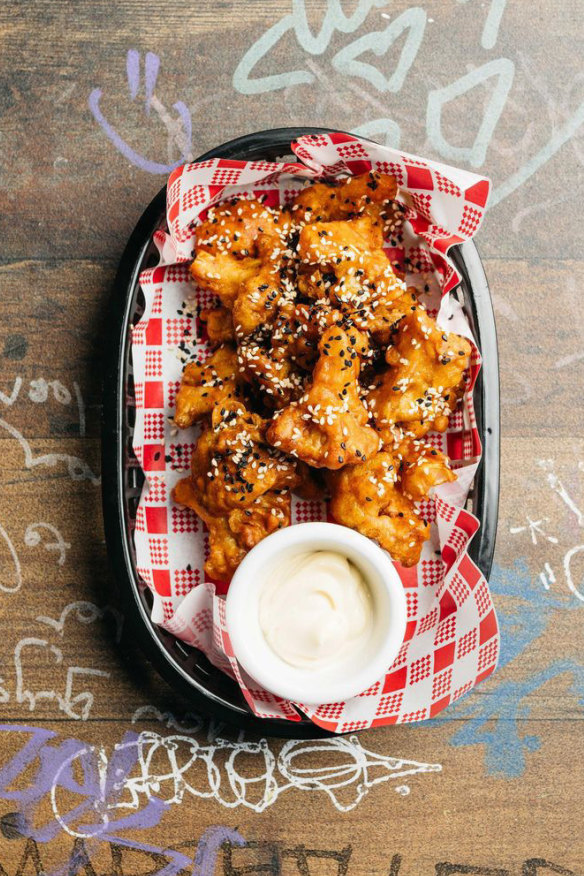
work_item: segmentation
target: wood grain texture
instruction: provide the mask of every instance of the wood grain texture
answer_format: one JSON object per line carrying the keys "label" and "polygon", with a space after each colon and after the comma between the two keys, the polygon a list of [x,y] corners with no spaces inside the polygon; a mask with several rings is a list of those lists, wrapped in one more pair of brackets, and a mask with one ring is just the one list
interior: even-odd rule
{"label": "wood grain texture", "polygon": [[[274,876],[399,876],[470,873],[520,875],[584,873],[584,842],[580,822],[583,745],[584,665],[581,658],[584,567],[583,319],[581,306],[582,130],[576,123],[581,91],[581,6],[576,0],[508,0],[507,4],[426,0],[423,42],[397,92],[382,91],[369,80],[335,68],[334,54],[360,37],[384,30],[413,6],[404,0],[381,4],[336,3],[346,17],[361,12],[361,23],[325,32],[335,4],[322,1],[291,3],[178,2],[156,6],[132,0],[67,4],[29,0],[0,8],[0,124],[2,132],[0,240],[0,713],[5,723],[0,753],[0,874],[133,874],[187,872],[201,876],[264,873]],[[238,806],[226,765],[237,744],[258,741],[192,717],[126,638],[119,646],[115,589],[107,564],[98,484],[102,357],[107,305],[120,255],[141,211],[164,184],[165,173],[146,172],[146,161],[170,166],[184,151],[194,156],[231,137],[270,126],[308,124],[367,129],[379,142],[399,124],[403,149],[445,159],[428,125],[428,95],[495,61],[510,76],[509,91],[485,141],[485,155],[455,162],[491,175],[497,198],[516,174],[524,180],[490,209],[477,239],[493,294],[500,346],[502,417],[501,505],[493,589],[503,628],[504,654],[498,674],[432,723],[360,733],[359,744],[370,752],[366,774],[352,771],[334,795],[343,812],[324,791],[289,789],[264,797],[260,754],[240,749],[236,770],[250,781]],[[183,757],[187,738],[214,763],[221,790],[214,796],[201,758],[172,805],[157,807],[148,798],[172,799],[173,779],[142,788],[135,801],[125,784],[118,800],[134,807],[110,809],[111,825],[95,839],[76,838],[58,823],[55,814],[99,797],[98,764],[115,760],[114,747],[141,730],[155,739],[179,736],[178,757]],[[496,77],[443,108],[441,133],[450,148],[472,148]],[[279,23],[283,36],[255,60],[250,79],[302,70],[312,82],[245,95],[235,72],[252,45]],[[241,832],[249,847],[223,846],[214,864],[195,859],[198,841],[217,825]],[[89,753],[77,763],[74,787],[51,804],[51,780],[67,757],[87,746]],[[335,749],[303,754],[305,768],[331,770],[355,762]],[[383,757],[442,766],[397,780],[383,773]],[[389,80],[405,43],[403,37],[387,53],[361,55]],[[145,104],[144,61],[148,51],[161,61],[148,113]],[[48,734],[36,756],[25,759],[22,724]],[[126,68],[128,50],[139,52],[139,79],[134,100]],[[485,45],[484,29],[495,6],[503,11],[493,46]],[[161,747],[143,775],[163,775],[169,754]],[[176,102],[181,101],[193,124],[190,144],[177,120]],[[284,743],[268,739],[278,787],[286,783],[277,765]],[[96,119],[88,100],[100,88],[99,108],[118,146]],[[539,154],[542,164],[530,177],[527,171]]]}

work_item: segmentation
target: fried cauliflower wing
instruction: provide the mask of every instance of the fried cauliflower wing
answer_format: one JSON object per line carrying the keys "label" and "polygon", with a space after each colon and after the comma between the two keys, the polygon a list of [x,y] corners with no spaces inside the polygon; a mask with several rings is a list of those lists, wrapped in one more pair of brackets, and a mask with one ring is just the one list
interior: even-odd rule
{"label": "fried cauliflower wing", "polygon": [[393,215],[391,203],[397,194],[397,184],[395,178],[388,174],[370,172],[339,181],[315,183],[301,190],[291,203],[289,209],[296,220],[301,219],[305,222],[342,220],[365,214],[381,226],[388,226]]}
{"label": "fried cauliflower wing", "polygon": [[303,263],[298,276],[298,287],[304,295],[319,300],[325,299],[352,321],[356,328],[368,333],[376,343],[387,345],[393,325],[410,309],[412,294],[395,272],[383,248],[380,230],[372,224],[368,216],[343,222],[323,222],[304,226],[300,233],[298,250]]}
{"label": "fried cauliflower wing", "polygon": [[195,251],[217,254],[228,253],[239,258],[256,255],[258,238],[262,235],[279,239],[283,229],[287,227],[287,219],[279,208],[269,208],[257,199],[234,198],[209,209],[207,216],[195,229]]}
{"label": "fried cauliflower wing", "polygon": [[394,281],[396,276],[382,247],[383,240],[381,230],[372,223],[368,216],[345,221],[320,222],[304,225],[300,232],[298,243],[298,254],[301,264],[298,280],[300,290],[306,295],[313,298],[328,298],[335,304],[346,303],[356,295],[359,301],[372,284],[387,285],[387,280]]}
{"label": "fried cauliflower wing", "polygon": [[290,525],[290,494],[270,492],[256,498],[249,509],[236,508],[225,514],[211,514],[204,504],[191,478],[186,478],[179,481],[174,488],[173,497],[176,503],[191,508],[203,521],[209,530],[209,556],[205,563],[205,571],[208,576],[216,580],[229,582],[237,568],[249,550],[265,537],[280,528]]}
{"label": "fried cauliflower wing", "polygon": [[306,393],[297,401],[275,414],[267,432],[267,438],[272,445],[314,467],[334,469],[365,459],[378,450],[380,438],[367,423],[368,413],[360,399],[358,381],[360,361],[356,351],[351,345],[347,333],[335,326],[324,333],[319,344],[319,358],[314,369],[312,381]]}
{"label": "fried cauliflower wing", "polygon": [[191,477],[179,480],[173,489],[173,499],[175,503],[192,509],[201,519],[208,529],[209,533],[209,555],[205,563],[205,571],[211,578],[222,581],[229,581],[247,552],[245,548],[239,544],[236,534],[230,529],[227,515],[211,514],[201,499],[201,497]]}
{"label": "fried cauliflower wing", "polygon": [[417,501],[425,498],[433,487],[456,480],[456,475],[451,468],[447,457],[440,451],[428,444],[417,441],[409,441],[400,446],[398,453],[401,457],[401,461],[399,473],[400,489],[407,498]]}
{"label": "fried cauliflower wing", "polygon": [[274,319],[279,298],[284,292],[293,293],[293,288],[287,280],[287,264],[294,255],[289,234],[291,225],[290,217],[278,208],[268,208],[256,200],[235,199],[209,211],[208,217],[195,230],[195,256],[190,267],[191,276],[203,288],[217,295],[225,308],[232,310],[232,324],[237,336],[249,335],[259,326]]}
{"label": "fried cauliflower wing", "polygon": [[238,395],[238,386],[241,380],[238,376],[237,356],[234,346],[224,345],[216,350],[204,364],[189,362],[183,372],[181,384],[176,397],[174,422],[180,428],[188,428],[211,412],[215,404],[225,399],[233,398]]}
{"label": "fried cauliflower wing", "polygon": [[221,306],[201,312],[214,353],[204,365],[187,364],[177,397],[175,422],[182,428],[202,419],[203,427],[193,453],[190,476],[178,482],[173,493],[175,501],[193,508],[209,529],[209,555],[204,568],[212,578],[228,581],[246,553],[266,535],[291,522],[290,490],[315,501],[330,493],[330,511],[336,520],[374,539],[404,566],[416,565],[431,529],[416,506],[435,486],[455,480],[448,458],[423,438],[432,428],[443,432],[461,397],[472,348],[464,338],[443,332],[420,304],[414,287],[406,288],[401,271],[390,262],[383,241],[396,247],[406,208],[397,199],[396,179],[388,174],[373,172],[341,180],[314,183],[302,189],[284,209],[269,207],[260,200],[236,198],[211,208],[196,229],[191,275],[200,287],[218,296]]}
{"label": "fried cauliflower wing", "polygon": [[265,444],[265,423],[260,417],[248,411],[242,403],[230,401],[216,406],[213,411],[211,424],[204,427],[193,452],[190,476],[178,482],[173,492],[174,501],[192,508],[202,518],[209,530],[210,555],[204,569],[211,577],[228,581],[246,552],[268,534],[290,523],[290,489],[301,482],[295,463]]}
{"label": "fried cauliflower wing", "polygon": [[215,347],[222,344],[234,341],[235,337],[231,313],[227,308],[221,307],[210,309],[205,309],[201,310],[200,315],[201,320],[205,323],[210,344]]}
{"label": "fried cauliflower wing", "polygon": [[393,559],[407,567],[415,565],[419,560],[423,544],[430,535],[429,524],[421,518],[413,502],[399,491],[396,485],[398,475],[399,461],[395,455],[386,451],[381,451],[364,463],[345,467],[342,471],[331,473],[328,478],[331,491],[330,512],[337,522],[352,528],[373,539],[391,555]]}
{"label": "fried cauliflower wing", "polygon": [[255,258],[244,258],[240,259],[229,253],[212,253],[202,249],[191,263],[189,269],[192,277],[202,289],[209,291],[218,297],[224,307],[231,309],[246,280],[252,280],[257,274],[262,264],[260,260]]}
{"label": "fried cauliflower wing", "polygon": [[292,302],[286,302],[280,308],[271,332],[271,342],[275,357],[279,359],[288,359],[304,370],[311,372],[318,357],[318,346],[320,338],[327,329],[335,326],[347,332],[351,345],[362,360],[372,359],[377,351],[373,350],[369,336],[356,328],[352,319],[334,308],[326,301],[315,301],[308,304]]}
{"label": "fried cauliflower wing", "polygon": [[237,337],[243,338],[251,334],[258,328],[275,320],[277,314],[279,301],[287,290],[277,266],[270,263],[262,265],[254,276],[245,280],[233,302],[232,320]]}
{"label": "fried cauliflower wing", "polygon": [[273,347],[268,348],[261,340],[250,336],[240,343],[238,349],[238,366],[241,373],[251,387],[258,390],[263,402],[270,408],[280,409],[301,396],[306,380],[306,375],[298,370],[289,358],[278,357]]}
{"label": "fried cauliflower wing", "polygon": [[421,437],[431,430],[444,431],[447,427],[450,414],[455,409],[462,394],[464,372],[469,367],[471,348],[467,340],[457,335],[444,333],[420,305],[400,322],[391,346],[387,350],[386,357],[389,367],[379,378],[374,389],[370,391],[367,401],[377,427],[382,433],[396,423],[410,435]]}

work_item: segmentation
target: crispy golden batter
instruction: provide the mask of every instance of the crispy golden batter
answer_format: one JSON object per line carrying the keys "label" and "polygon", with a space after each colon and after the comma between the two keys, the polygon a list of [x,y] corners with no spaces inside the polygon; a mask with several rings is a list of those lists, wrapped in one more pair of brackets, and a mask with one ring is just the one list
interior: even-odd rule
{"label": "crispy golden batter", "polygon": [[350,221],[319,223],[305,226],[300,233],[298,250],[303,262],[298,277],[299,290],[310,298],[329,301],[360,330],[367,333],[376,343],[387,345],[390,339],[392,327],[408,310],[412,303],[412,294],[396,274],[383,249],[380,229],[372,224],[370,217],[361,217]]}
{"label": "crispy golden batter", "polygon": [[377,428],[383,431],[394,424],[400,425],[411,435],[418,437],[425,435],[431,430],[444,431],[447,427],[450,414],[456,407],[463,390],[463,375],[469,364],[471,348],[467,340],[457,335],[444,333],[422,307],[418,306],[414,312],[410,311],[399,325],[392,345],[387,349],[386,360],[390,367],[379,377],[376,387],[368,394],[367,401]]}
{"label": "crispy golden batter", "polygon": [[282,228],[287,227],[288,221],[279,208],[269,208],[256,199],[233,199],[208,210],[207,218],[195,228],[195,248],[197,253],[204,251],[215,254],[229,253],[240,258],[257,254],[257,242],[260,235],[279,239]]}
{"label": "crispy golden batter", "polygon": [[200,315],[201,320],[205,323],[209,340],[212,346],[217,346],[224,343],[230,342],[235,340],[231,313],[227,308],[221,307],[211,309],[205,309],[201,310]]}
{"label": "crispy golden batter", "polygon": [[201,288],[209,291],[219,297],[223,306],[230,309],[246,281],[254,278],[260,269],[261,261],[255,258],[244,258],[240,259],[228,253],[212,253],[202,249],[191,263],[190,268],[191,275]]}
{"label": "crispy golden batter", "polygon": [[267,348],[254,338],[250,337],[241,342],[238,348],[238,365],[241,373],[250,385],[260,391],[264,402],[268,407],[278,409],[282,408],[302,395],[306,376],[294,368],[293,363],[287,358],[276,356],[273,347]]}
{"label": "crispy golden batter", "polygon": [[[376,344],[385,348],[391,343],[392,338],[396,324],[411,310],[413,297],[409,291],[404,291],[396,298],[389,300],[378,299],[374,298],[362,307],[349,310],[347,316],[351,318],[355,326],[360,330],[367,333],[371,340]],[[417,296],[413,298],[417,302]]]}
{"label": "crispy golden batter", "polygon": [[290,218],[278,208],[268,208],[256,200],[235,200],[209,211],[208,218],[196,228],[195,243],[196,256],[190,267],[191,275],[201,287],[218,295],[224,307],[232,310],[232,322],[236,335],[243,337],[251,333],[259,326],[274,319],[279,298],[286,291],[294,291],[286,281],[286,266],[281,263],[295,254],[289,247]]}
{"label": "crispy golden batter", "polygon": [[301,399],[276,413],[266,434],[271,444],[317,468],[337,469],[365,458],[376,452],[379,446],[379,437],[367,423],[368,414],[359,396],[358,378],[360,369],[360,360],[349,339],[347,333],[335,326],[324,333],[319,344],[320,355],[314,370],[311,385]]}
{"label": "crispy golden batter", "polygon": [[364,464],[346,467],[342,471],[329,474],[328,479],[331,492],[330,511],[338,522],[356,529],[365,535],[374,539],[396,560],[406,567],[414,565],[419,561],[421,550],[430,533],[430,528],[413,503],[426,497],[432,487],[455,480],[456,476],[449,466],[447,458],[429,444],[419,440],[406,440],[394,451],[382,450]]}
{"label": "crispy golden batter", "polygon": [[179,481],[173,491],[174,501],[195,511],[209,529],[209,556],[205,563],[205,571],[212,579],[228,582],[248,551],[269,534],[290,524],[290,494],[271,492],[258,497],[249,509],[236,508],[226,513],[211,514],[202,502],[191,478],[186,478]]}
{"label": "crispy golden batter", "polygon": [[326,221],[350,219],[355,216],[366,215],[381,226],[385,226],[385,233],[393,231],[391,226],[394,216],[390,205],[397,193],[396,179],[388,174],[372,173],[351,177],[339,183],[331,182],[316,183],[305,188],[294,198],[289,208],[296,220],[301,219],[306,222]]}
{"label": "crispy golden batter", "polygon": [[355,349],[362,360],[373,358],[377,351],[372,348],[371,340],[368,334],[358,330],[351,318],[334,309],[327,301],[315,301],[308,304],[288,302],[281,306],[271,332],[271,342],[275,357],[279,359],[288,359],[303,370],[312,371],[318,355],[319,340],[328,328],[335,326],[347,332],[351,346]]}
{"label": "crispy golden batter", "polygon": [[380,228],[373,225],[369,216],[345,221],[321,222],[305,225],[301,230],[298,243],[298,254],[302,264],[299,280],[299,287],[304,294],[314,298],[328,297],[335,305],[346,304],[357,305],[369,298],[374,285],[380,286],[379,294],[402,286],[396,279],[391,265],[382,247],[383,240]]}
{"label": "crispy golden batter", "polygon": [[390,263],[384,245],[396,246],[405,208],[396,199],[396,180],[388,174],[370,173],[330,183],[321,182],[305,187],[285,209],[268,207],[257,199],[233,199],[211,209],[196,230],[191,275],[201,288],[218,296],[221,307],[200,312],[215,353],[205,365],[187,364],[177,399],[176,425],[187,426],[203,418],[203,428],[193,454],[191,475],[176,485],[174,499],[196,510],[209,528],[210,555],[204,568],[210,576],[228,581],[247,551],[269,533],[290,523],[290,489],[307,499],[318,500],[331,488],[331,512],[338,521],[375,539],[405,566],[416,564],[430,528],[415,506],[435,486],[456,479],[446,457],[422,438],[431,429],[444,430],[462,394],[464,373],[469,364],[470,346],[465,339],[443,333],[419,304],[415,288],[406,288],[400,269]]}
{"label": "crispy golden batter", "polygon": [[420,516],[412,501],[405,496],[396,486],[399,464],[397,456],[382,450],[365,463],[346,467],[328,476],[331,489],[330,511],[337,522],[355,529],[376,541],[404,566],[413,566],[418,562],[424,541],[429,537],[430,526]]}
{"label": "crispy golden batter", "polygon": [[[363,252],[380,250],[383,245],[383,231],[368,215],[356,218],[339,221],[319,221],[304,225],[300,232],[298,243],[298,254],[301,260],[311,264],[317,264],[331,267],[341,263],[356,262]],[[386,259],[380,272],[389,264]]]}
{"label": "crispy golden batter", "polygon": [[238,385],[241,381],[237,373],[237,356],[234,346],[224,345],[216,350],[204,364],[189,362],[184,369],[181,384],[176,399],[176,409],[174,421],[179,428],[187,428],[211,412],[215,404],[223,400],[237,396],[238,392]]}
{"label": "crispy golden batter", "polygon": [[401,490],[405,496],[415,501],[423,499],[433,487],[456,480],[456,475],[450,467],[448,458],[440,451],[428,444],[417,441],[408,441],[401,445],[398,452],[402,459],[399,476]]}
{"label": "crispy golden batter", "polygon": [[264,444],[265,423],[260,417],[248,411],[243,404],[231,401],[215,406],[211,424],[204,427],[193,452],[190,476],[180,481],[172,494],[175,501],[193,508],[205,522],[209,530],[210,556],[205,565],[206,572],[214,578],[229,580],[244,554],[266,535],[290,522],[290,490],[301,482],[295,463]]}
{"label": "crispy golden batter", "polygon": [[273,322],[277,314],[278,304],[286,288],[280,276],[277,266],[268,263],[261,267],[254,276],[244,281],[236,298],[233,303],[232,319],[237,337],[245,338],[261,326]]}

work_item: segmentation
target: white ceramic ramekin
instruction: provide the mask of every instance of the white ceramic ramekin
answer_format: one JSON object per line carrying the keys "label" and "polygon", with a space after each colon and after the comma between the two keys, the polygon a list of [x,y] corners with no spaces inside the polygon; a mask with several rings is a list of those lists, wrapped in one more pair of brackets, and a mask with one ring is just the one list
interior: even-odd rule
{"label": "white ceramic ramekin", "polygon": [[[319,522],[294,525],[270,535],[253,548],[239,566],[230,584],[226,602],[226,621],[235,656],[246,673],[267,690],[290,701],[308,704],[319,704],[344,701],[364,691],[381,678],[393,662],[404,639],[407,613],[405,596],[399,576],[388,554],[369,539],[349,528],[329,523]],[[278,562],[289,555],[319,550],[335,551],[347,557],[363,574],[370,588],[374,606],[374,624],[371,636],[358,652],[335,664],[319,670],[293,667],[278,656],[266,642],[259,623],[259,597],[266,578],[278,574]]]}

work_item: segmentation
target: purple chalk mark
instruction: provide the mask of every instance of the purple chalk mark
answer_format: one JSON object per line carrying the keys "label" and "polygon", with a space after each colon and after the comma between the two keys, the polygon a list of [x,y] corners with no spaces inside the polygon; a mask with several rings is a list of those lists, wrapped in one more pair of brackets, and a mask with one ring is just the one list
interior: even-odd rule
{"label": "purple chalk mark", "polygon": [[182,101],[177,101],[173,106],[181,118],[185,132],[186,153],[184,149],[182,156],[184,160],[191,160],[192,140],[192,124],[190,111]]}
{"label": "purple chalk mark", "polygon": [[214,876],[218,853],[223,843],[228,841],[233,845],[242,847],[246,845],[245,839],[235,830],[228,827],[217,826],[213,826],[204,831],[199,840],[193,866],[192,876]]}
{"label": "purple chalk mark", "polygon": [[134,100],[138,94],[140,78],[140,59],[139,52],[133,49],[130,49],[127,54],[126,64],[127,78],[130,90],[131,99]]}
{"label": "purple chalk mark", "polygon": [[147,52],[145,60],[145,105],[147,115],[150,115],[150,109],[151,99],[153,94],[157,79],[160,66],[160,59],[155,53]]}
{"label": "purple chalk mark", "polygon": [[[70,763],[79,751],[87,746],[79,739],[66,739],[54,747],[46,744],[57,737],[55,733],[28,726],[2,725],[0,731],[14,733],[30,733],[31,737],[0,772],[0,799],[19,801],[21,811],[27,821],[31,836],[40,841],[47,841],[63,829],[53,818],[43,827],[34,826],[34,818],[41,800],[49,793],[57,773],[64,763],[68,763],[69,775],[64,773],[62,777],[62,786],[79,793],[80,787],[73,779],[70,769]],[[9,790],[9,786],[16,784],[17,777],[27,770],[37,760],[38,766],[34,777],[26,787],[16,790]],[[88,800],[79,808],[82,812],[91,805],[92,801]]]}
{"label": "purple chalk mark", "polygon": [[117,149],[133,164],[148,173],[168,175],[175,168],[188,159],[186,155],[183,154],[180,159],[173,163],[166,165],[153,161],[147,159],[136,152],[125,142],[109,124],[101,112],[99,105],[102,94],[101,89],[94,89],[89,96],[89,107],[94,117],[104,132]]}
{"label": "purple chalk mark", "polygon": [[[7,733],[27,733],[31,736],[9,762],[0,769],[0,799],[17,801],[27,822],[30,834],[37,842],[48,842],[63,830],[62,825],[51,816],[44,825],[34,824],[41,803],[55,786],[57,795],[60,789],[79,795],[80,803],[59,816],[66,825],[76,822],[81,833],[117,841],[118,832],[128,829],[144,829],[158,824],[168,808],[168,803],[153,796],[139,809],[115,818],[116,810],[110,808],[108,812],[109,824],[96,824],[96,805],[103,801],[111,803],[117,798],[116,786],[123,786],[124,778],[130,774],[138,759],[137,733],[130,731],[125,734],[121,743],[111,755],[105,777],[100,776],[97,761],[97,752],[80,739],[71,738],[60,741],[54,746],[48,744],[57,737],[54,732],[29,726],[0,725],[0,731]],[[36,759],[39,765],[25,787],[13,790],[19,775],[27,771]],[[74,779],[73,765],[76,760],[80,764],[82,775],[79,782]],[[79,820],[86,812],[93,817],[90,823],[79,825]]]}
{"label": "purple chalk mark", "polygon": [[0,769],[0,798],[10,800],[16,800],[23,802],[23,791],[10,791],[9,786],[14,784],[15,780],[39,755],[46,743],[57,735],[52,731],[28,726],[12,725],[0,725],[0,733],[29,733],[31,737],[9,762]]}
{"label": "purple chalk mark", "polygon": [[[105,775],[99,771],[97,748],[75,738],[58,741],[55,732],[29,726],[0,725],[0,733],[28,733],[30,737],[8,763],[0,769],[0,799],[18,801],[26,821],[29,835],[38,842],[49,842],[64,829],[58,819],[52,818],[43,826],[34,825],[34,820],[41,802],[55,787],[80,796],[81,802],[65,814],[59,813],[62,822],[68,825],[75,821],[76,832],[87,840],[92,838],[113,842],[128,848],[149,853],[163,854],[172,858],[165,867],[157,872],[157,876],[175,876],[180,871],[193,864],[192,876],[213,876],[218,853],[224,841],[243,848],[247,842],[237,831],[225,826],[211,826],[200,837],[194,861],[176,850],[164,849],[128,840],[119,834],[124,830],[145,829],[158,825],[170,805],[165,801],[150,796],[144,807],[116,820],[111,819],[116,809],[111,806],[139,758],[138,736],[134,731],[128,731],[109,759]],[[94,823],[78,824],[79,818],[87,812],[96,817],[102,807],[95,804],[107,804],[109,821],[102,825]],[[38,768],[26,787],[18,790],[8,789],[37,760]],[[77,759],[82,775],[78,782],[74,776],[73,764]]]}
{"label": "purple chalk mark", "polygon": [[[169,807],[167,802],[153,796],[149,797],[143,807],[115,818],[116,810],[114,804],[119,793],[118,789],[123,789],[125,779],[131,772],[139,758],[138,735],[131,731],[125,734],[121,744],[117,746],[108,761],[105,774],[101,774],[98,765],[98,753],[95,747],[84,745],[77,753],[83,757],[78,761],[83,773],[83,783],[72,786],[72,767],[75,756],[53,775],[53,786],[57,778],[57,789],[62,788],[82,795],[82,802],[76,807],[65,814],[59,813],[62,822],[68,826],[76,822],[75,830],[82,835],[104,839],[116,839],[120,832],[127,829],[144,829],[158,824]],[[78,823],[78,819],[86,812],[90,813],[92,817],[90,822]],[[101,824],[96,820],[101,812],[107,812],[107,819],[104,818]],[[122,813],[129,811],[122,809]]]}
{"label": "purple chalk mark", "polygon": [[[124,838],[117,837],[113,838],[106,838],[108,842],[133,852],[143,853],[153,859],[158,866],[163,862],[155,859],[165,858],[167,862],[163,868],[147,871],[156,876],[174,876],[183,870],[187,870],[192,866],[193,862],[189,856],[175,849],[159,847]],[[87,861],[91,867],[91,850],[100,846],[94,844],[89,846],[89,841],[82,840],[83,844],[79,853],[75,854],[75,846],[68,860],[61,866],[51,871],[46,876],[80,876],[80,872],[90,872],[87,866]]]}
{"label": "purple chalk mark", "polygon": [[[118,837],[116,836],[110,840],[118,845],[130,849],[128,850],[143,852],[147,854],[154,854],[165,856],[170,859],[166,865],[161,869],[155,871],[156,876],[175,876],[182,870],[188,869],[192,863],[192,859],[183,853],[173,849],[159,847],[141,843],[136,841]],[[209,876],[213,876],[212,870]]]}

